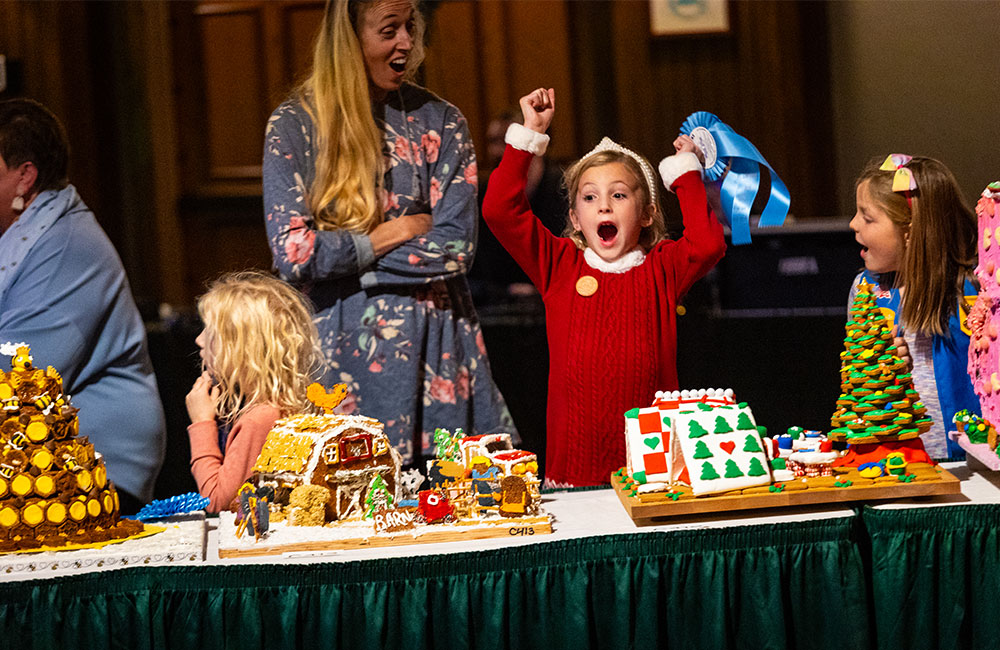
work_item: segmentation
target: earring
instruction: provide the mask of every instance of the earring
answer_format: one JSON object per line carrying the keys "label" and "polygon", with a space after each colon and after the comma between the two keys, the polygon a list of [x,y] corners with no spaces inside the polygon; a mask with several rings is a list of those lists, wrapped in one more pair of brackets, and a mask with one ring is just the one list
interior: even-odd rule
{"label": "earring", "polygon": [[24,205],[25,205],[23,196],[17,196],[12,200],[11,208],[15,211],[20,212],[24,210]]}

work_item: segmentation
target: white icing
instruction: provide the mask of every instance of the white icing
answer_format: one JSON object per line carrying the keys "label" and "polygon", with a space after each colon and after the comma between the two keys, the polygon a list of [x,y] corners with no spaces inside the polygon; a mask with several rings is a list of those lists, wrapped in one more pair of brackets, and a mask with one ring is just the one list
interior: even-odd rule
{"label": "white icing", "polygon": [[0,345],[0,355],[5,356],[16,356],[18,347],[30,347],[26,342],[6,342],[1,344]]}
{"label": "white icing", "polygon": [[670,486],[664,482],[652,482],[644,484],[638,486],[637,491],[639,494],[643,494],[656,492],[667,491]]}
{"label": "white icing", "polygon": [[795,451],[788,456],[790,460],[801,463],[804,465],[825,464],[831,463],[839,457],[838,452],[800,451]]}

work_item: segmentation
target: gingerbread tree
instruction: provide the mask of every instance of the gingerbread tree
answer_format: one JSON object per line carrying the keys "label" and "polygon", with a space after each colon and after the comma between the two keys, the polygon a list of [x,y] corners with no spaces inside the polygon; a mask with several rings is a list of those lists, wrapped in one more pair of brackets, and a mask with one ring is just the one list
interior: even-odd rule
{"label": "gingerbread tree", "polygon": [[839,465],[847,465],[881,459],[889,451],[905,449],[908,461],[931,462],[919,440],[919,436],[930,429],[931,422],[915,388],[905,362],[896,355],[891,324],[876,304],[872,286],[863,281],[858,287],[847,324],[841,370],[841,394],[837,401],[837,408],[831,418],[832,430],[828,436],[835,441],[847,441],[852,447]]}
{"label": "gingerbread tree", "polygon": [[364,499],[365,509],[363,516],[364,519],[371,519],[376,512],[393,506],[394,498],[382,476],[377,473],[370,482],[366,491],[366,495]]}
{"label": "gingerbread tree", "polygon": [[465,437],[463,429],[458,427],[453,435],[449,430],[441,428],[436,428],[433,435],[433,439],[435,447],[435,456],[437,459],[457,462],[461,462],[461,455],[460,440]]}

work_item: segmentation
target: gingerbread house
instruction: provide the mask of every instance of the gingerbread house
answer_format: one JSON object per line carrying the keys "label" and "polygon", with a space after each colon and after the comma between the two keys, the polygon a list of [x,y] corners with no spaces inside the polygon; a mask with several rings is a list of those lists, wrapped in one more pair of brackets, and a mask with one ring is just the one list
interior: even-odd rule
{"label": "gingerbread house", "polygon": [[537,474],[537,455],[526,450],[514,449],[510,433],[492,433],[463,437],[458,441],[462,462],[467,467],[471,467],[473,458],[480,456],[488,458],[492,463],[498,465],[506,476],[514,475]]}
{"label": "gingerbread house", "polygon": [[299,485],[317,485],[328,488],[331,497],[326,507],[327,521],[362,517],[366,490],[376,476],[380,477],[389,491],[399,498],[401,456],[392,446],[379,421],[361,415],[321,415],[297,415],[279,420],[269,433],[253,471],[253,482],[258,486],[267,485],[275,489],[274,503],[281,507],[287,506],[290,492]]}
{"label": "gingerbread house", "polygon": [[659,392],[652,407],[632,409],[625,414],[627,471],[639,484],[662,483],[669,485],[690,485],[695,495],[716,493],[771,483],[769,462],[751,411],[745,403],[736,403],[731,389]]}

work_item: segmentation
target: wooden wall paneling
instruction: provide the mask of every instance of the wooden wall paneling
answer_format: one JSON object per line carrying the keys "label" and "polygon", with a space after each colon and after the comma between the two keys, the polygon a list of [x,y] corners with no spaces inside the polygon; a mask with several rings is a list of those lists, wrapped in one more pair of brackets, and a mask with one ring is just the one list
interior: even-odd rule
{"label": "wooden wall paneling", "polygon": [[611,100],[616,96],[614,58],[608,54],[613,53],[614,33],[611,27],[611,5],[606,2],[571,2],[568,6],[569,12],[568,31],[570,35],[570,59],[573,63],[573,75],[576,101],[578,108],[576,112],[575,150],[579,153],[587,152],[605,135],[612,135],[611,128],[619,122],[617,102]]}
{"label": "wooden wall paneling", "polygon": [[484,134],[489,122],[499,114],[508,109],[516,109],[518,96],[512,85],[512,81],[508,66],[503,63],[508,60],[512,35],[508,25],[508,13],[509,3],[503,2],[475,2],[477,38],[478,45],[473,52],[478,60],[480,92],[482,96],[483,113],[480,117]]}
{"label": "wooden wall paneling", "polygon": [[[41,96],[32,91],[29,95],[45,104],[58,116],[65,126],[70,147],[69,177],[117,248],[122,251],[123,244],[121,216],[115,195],[117,177],[114,165],[114,153],[108,142],[112,126],[109,115],[99,110],[99,103],[109,94],[111,83],[110,62],[97,42],[92,20],[94,7],[81,3],[39,3],[39,9],[45,17],[39,35],[41,42],[32,45],[34,56],[43,56],[46,60],[44,75],[54,75],[51,80],[31,79],[28,84],[41,83]],[[52,33],[59,35],[53,40]]]}
{"label": "wooden wall paneling", "polygon": [[69,178],[93,212],[119,253],[139,304],[155,304],[161,294],[161,273],[154,254],[152,264],[148,253],[158,246],[156,227],[148,215],[156,199],[150,189],[153,173],[147,164],[151,143],[144,63],[148,53],[141,24],[141,13],[159,3],[99,3],[5,2],[0,5],[0,51],[23,66],[22,84],[4,97],[17,93],[38,100],[50,108],[65,125],[70,147]]}
{"label": "wooden wall paneling", "polygon": [[172,78],[176,131],[177,136],[176,161],[179,183],[178,196],[194,196],[205,183],[204,161],[205,87],[206,82],[201,71],[201,58],[196,17],[197,3],[193,0],[176,0],[167,3],[170,17],[170,32],[173,45],[171,52],[172,66]]}
{"label": "wooden wall paneling", "polygon": [[261,140],[267,115],[270,111],[266,76],[270,69],[262,53],[266,51],[263,7],[257,3],[218,4],[202,5],[197,10],[205,79],[205,95],[206,119],[205,127],[207,173],[210,180],[244,180],[259,183],[262,146]]}
{"label": "wooden wall paneling", "polygon": [[662,113],[658,108],[657,94],[654,90],[650,57],[648,4],[644,2],[614,3],[612,13],[612,30],[615,34],[614,47],[616,94],[619,120],[616,131],[623,145],[634,149],[653,161],[658,161],[662,155],[662,144],[656,140],[663,140],[658,135],[662,130]]}
{"label": "wooden wall paneling", "polygon": [[274,105],[283,100],[311,69],[314,43],[324,14],[324,2],[309,2],[307,3],[295,3],[285,8],[283,21],[284,35],[281,50],[284,54],[282,58],[285,65],[283,72],[283,88]]}
{"label": "wooden wall paneling", "polygon": [[576,114],[580,108],[576,104],[570,53],[569,15],[566,1],[507,2],[506,11],[508,22],[505,26],[510,48],[505,61],[511,81],[512,102],[537,87],[554,87],[557,93],[557,113],[549,131],[552,139],[548,155],[556,159],[572,158],[578,155],[574,134],[576,129]]}
{"label": "wooden wall paneling", "polygon": [[754,143],[782,178],[789,190],[792,200],[791,210],[792,215],[809,216],[820,214],[818,196],[822,189],[821,184],[834,180],[820,172],[813,162],[811,147],[818,140],[810,133],[814,129],[822,129],[822,123],[806,112],[805,96],[813,91],[802,64],[803,44],[802,22],[797,3],[761,2],[748,6],[739,2],[739,36],[740,50],[738,58],[741,98],[749,100],[743,103],[742,125],[737,129]]}
{"label": "wooden wall paneling", "polygon": [[[258,73],[263,73],[263,105],[268,114],[282,100],[288,77],[287,69],[290,58],[286,49],[287,39],[286,14],[287,4],[272,2],[260,7],[261,53],[263,68]],[[263,128],[257,136],[262,138]]]}
{"label": "wooden wall paneling", "polygon": [[518,97],[542,85],[557,88],[557,116],[551,130],[553,141],[548,154],[556,159],[577,156],[575,95],[569,31],[569,10],[565,1],[474,2],[442,2],[434,12],[425,65],[425,78],[427,87],[458,106],[466,116],[481,159],[485,148],[485,133],[489,120],[507,109],[516,108]]}
{"label": "wooden wall paneling", "polygon": [[115,220],[113,236],[117,236],[116,245],[130,279],[132,292],[147,316],[154,317],[161,289],[161,274],[157,256],[149,254],[158,246],[154,203],[158,202],[155,185],[156,172],[153,157],[153,130],[150,120],[152,100],[145,61],[151,54],[144,27],[144,12],[156,10],[157,3],[91,3],[90,11],[93,57],[95,110],[99,118],[95,127],[101,144],[96,158],[100,167],[102,188],[111,202]]}
{"label": "wooden wall paneling", "polygon": [[179,306],[187,304],[190,300],[185,281],[188,257],[177,207],[180,190],[180,181],[177,160],[178,133],[175,119],[174,70],[172,65],[174,44],[171,36],[169,8],[165,2],[143,3],[143,31],[147,47],[144,56],[144,75],[149,103],[149,127],[152,135],[153,199],[150,206],[155,226],[159,281],[158,302]]}
{"label": "wooden wall paneling", "polygon": [[263,219],[263,208],[260,197],[241,197],[209,198],[198,197],[182,199],[180,203],[187,253],[189,261],[186,277],[187,290],[192,298],[204,292],[208,282],[225,272],[254,268],[269,269],[273,265]]}
{"label": "wooden wall paneling", "polygon": [[[731,34],[680,38],[646,38],[640,42],[636,35],[648,33],[648,16],[646,3],[612,3],[615,91],[618,121],[609,128],[653,160],[671,152],[671,144],[685,118],[696,110],[713,112],[754,143],[777,170],[792,192],[793,211],[801,216],[817,214],[825,173],[819,169],[831,153],[827,81],[804,64],[813,48],[823,57],[823,8],[783,2],[731,3]],[[811,27],[808,45],[803,29]]]}
{"label": "wooden wall paneling", "polygon": [[458,107],[468,121],[471,136],[480,158],[485,144],[485,133],[488,111],[484,104],[481,92],[481,65],[476,2],[447,2],[439,5],[434,14],[430,32],[425,40],[427,46],[424,66],[425,84],[427,88]]}

